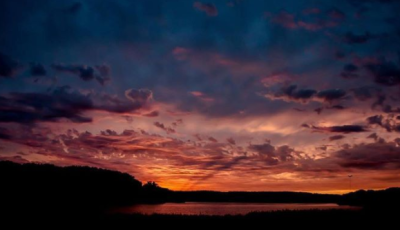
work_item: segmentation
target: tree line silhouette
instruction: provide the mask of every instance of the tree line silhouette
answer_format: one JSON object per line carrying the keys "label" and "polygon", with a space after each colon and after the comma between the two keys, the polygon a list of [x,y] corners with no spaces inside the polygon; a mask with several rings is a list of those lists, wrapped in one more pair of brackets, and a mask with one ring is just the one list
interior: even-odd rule
{"label": "tree line silhouette", "polygon": [[395,188],[379,191],[359,191],[342,195],[333,195],[291,192],[226,192],[204,191],[173,191],[160,187],[154,181],[143,184],[132,176],[126,173],[90,167],[79,166],[59,167],[47,164],[19,164],[7,161],[0,161],[0,183],[1,187],[0,206],[1,211],[27,212],[48,211],[54,210],[77,213],[81,212],[86,213],[106,210],[111,207],[117,207],[138,204],[155,204],[169,202],[249,202],[272,203],[337,203],[343,205],[353,205],[371,208],[392,206],[399,207],[400,188]]}

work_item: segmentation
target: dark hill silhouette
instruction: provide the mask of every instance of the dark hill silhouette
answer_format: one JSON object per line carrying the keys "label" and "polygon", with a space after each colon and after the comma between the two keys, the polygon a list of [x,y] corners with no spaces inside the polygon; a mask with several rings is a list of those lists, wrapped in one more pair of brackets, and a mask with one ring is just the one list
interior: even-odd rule
{"label": "dark hill silhouette", "polygon": [[133,177],[128,174],[119,172],[95,168],[77,166],[65,167],[57,167],[53,165],[45,164],[18,164],[11,162],[0,162],[0,172],[1,198],[2,207],[14,208],[21,207],[30,207],[34,210],[39,207],[42,209],[63,209],[67,210],[73,208],[81,211],[88,209],[97,210],[112,206],[128,205],[140,202],[140,198],[142,191],[142,184]]}
{"label": "dark hill silhouette", "polygon": [[400,188],[387,188],[389,189],[376,191],[372,190],[361,190],[342,195],[340,201],[339,199],[339,204],[351,205],[356,206],[361,206],[367,209],[379,209],[383,208],[388,209],[398,209],[400,206]]}

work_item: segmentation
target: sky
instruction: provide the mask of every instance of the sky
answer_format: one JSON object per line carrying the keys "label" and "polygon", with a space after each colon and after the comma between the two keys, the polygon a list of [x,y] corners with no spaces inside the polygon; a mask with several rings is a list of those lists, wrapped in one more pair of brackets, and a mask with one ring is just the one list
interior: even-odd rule
{"label": "sky", "polygon": [[380,189],[400,185],[400,23],[398,16],[400,2],[393,0],[336,0],[332,1],[304,0],[265,1],[245,0],[192,1],[188,0],[161,1],[107,0],[5,0],[0,3],[0,159],[21,162],[49,163],[62,166],[81,165],[111,169],[129,173],[141,181],[155,181],[161,186],[175,190],[268,191],[301,191],[325,193],[341,193],[359,189]]}

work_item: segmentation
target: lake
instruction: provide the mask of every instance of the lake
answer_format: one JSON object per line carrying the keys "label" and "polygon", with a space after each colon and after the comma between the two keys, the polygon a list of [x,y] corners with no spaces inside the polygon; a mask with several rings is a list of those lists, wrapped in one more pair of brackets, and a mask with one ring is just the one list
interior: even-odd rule
{"label": "lake", "polygon": [[115,210],[118,213],[129,213],[152,214],[173,214],[196,215],[236,215],[240,214],[243,215],[251,212],[262,211],[295,210],[306,210],[317,209],[321,210],[328,209],[356,209],[356,207],[348,206],[342,206],[332,203],[321,204],[301,203],[290,203],[286,204],[282,203],[227,203],[189,202],[187,203],[169,203],[153,205],[135,205]]}

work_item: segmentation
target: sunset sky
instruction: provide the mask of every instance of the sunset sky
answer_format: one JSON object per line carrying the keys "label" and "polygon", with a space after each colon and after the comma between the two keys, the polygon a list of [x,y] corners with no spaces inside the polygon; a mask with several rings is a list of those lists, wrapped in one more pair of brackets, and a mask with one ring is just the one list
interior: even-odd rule
{"label": "sunset sky", "polygon": [[[268,191],[301,191],[331,193],[341,193],[357,189],[379,189],[400,185],[400,21],[400,0],[336,0],[332,1],[304,0],[265,1],[247,0],[213,0],[202,1],[180,0],[163,1],[105,0],[6,0],[0,3],[0,160],[48,163],[62,166],[84,165],[128,172],[141,181],[155,181],[162,186],[175,190]],[[351,186],[348,175],[353,175]]]}

